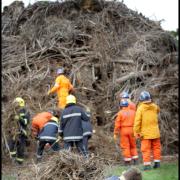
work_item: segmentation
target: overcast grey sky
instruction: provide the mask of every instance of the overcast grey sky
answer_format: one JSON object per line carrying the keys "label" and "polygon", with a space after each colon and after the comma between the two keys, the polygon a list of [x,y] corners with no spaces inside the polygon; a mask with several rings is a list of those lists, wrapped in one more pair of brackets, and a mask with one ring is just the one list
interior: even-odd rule
{"label": "overcast grey sky", "polygon": [[[140,12],[147,17],[153,20],[165,20],[163,21],[162,21],[161,25],[164,30],[176,30],[178,27],[178,0],[153,0],[147,1],[149,0],[124,0],[124,2],[127,6],[129,8],[136,11]],[[15,0],[2,0],[2,7],[8,5],[14,1]],[[29,3],[32,4],[35,2],[37,2],[37,0],[22,0],[24,3],[26,7]],[[58,1],[56,0],[48,0],[51,1]]]}

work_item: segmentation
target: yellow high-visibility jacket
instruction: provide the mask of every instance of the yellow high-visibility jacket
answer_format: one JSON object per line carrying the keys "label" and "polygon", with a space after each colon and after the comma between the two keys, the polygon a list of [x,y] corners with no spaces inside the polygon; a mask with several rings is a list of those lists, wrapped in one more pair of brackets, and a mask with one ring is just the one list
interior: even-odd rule
{"label": "yellow high-visibility jacket", "polygon": [[134,135],[139,134],[144,139],[155,139],[160,137],[160,132],[158,122],[158,114],[160,110],[159,106],[158,106],[154,103],[144,103],[142,102],[138,107],[136,112],[134,124],[133,131],[134,131]]}
{"label": "yellow high-visibility jacket", "polygon": [[60,75],[56,78],[54,87],[50,90],[50,94],[51,93],[57,92],[59,98],[61,96],[66,96],[70,93],[68,92],[73,89],[73,87],[68,78],[63,75]]}
{"label": "yellow high-visibility jacket", "polygon": [[67,77],[63,75],[59,75],[56,79],[55,81],[55,85],[51,88],[50,93],[54,93],[56,92],[58,96],[58,102],[59,100],[58,107],[63,109],[64,109],[64,108],[66,105],[66,98],[69,94],[69,90],[70,91],[74,90],[73,86],[70,81]]}

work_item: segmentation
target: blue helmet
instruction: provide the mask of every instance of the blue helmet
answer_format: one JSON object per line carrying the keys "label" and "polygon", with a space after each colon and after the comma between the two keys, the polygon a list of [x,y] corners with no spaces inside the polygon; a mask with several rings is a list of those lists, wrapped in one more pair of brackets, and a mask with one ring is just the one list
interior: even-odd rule
{"label": "blue helmet", "polygon": [[139,101],[146,101],[151,100],[151,98],[150,93],[146,91],[142,91],[139,98]]}
{"label": "blue helmet", "polygon": [[64,68],[61,68],[57,69],[57,74],[63,74],[64,72]]}
{"label": "blue helmet", "polygon": [[119,107],[127,107],[128,105],[128,101],[126,100],[121,100],[119,105],[121,106]]}
{"label": "blue helmet", "polygon": [[120,98],[129,98],[129,94],[127,92],[123,92],[120,94]]}

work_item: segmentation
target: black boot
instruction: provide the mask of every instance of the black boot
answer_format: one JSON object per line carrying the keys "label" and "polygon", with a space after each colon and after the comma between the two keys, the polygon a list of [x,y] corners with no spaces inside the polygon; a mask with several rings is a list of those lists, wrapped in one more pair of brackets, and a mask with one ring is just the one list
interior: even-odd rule
{"label": "black boot", "polygon": [[150,165],[145,165],[143,168],[144,171],[147,171],[152,169]]}
{"label": "black boot", "polygon": [[153,168],[156,168],[154,169],[159,168],[160,168],[160,162],[155,162]]}
{"label": "black boot", "polygon": [[126,166],[130,166],[131,165],[131,161],[124,161],[124,165]]}
{"label": "black boot", "polygon": [[133,165],[138,165],[138,159],[133,159]]}

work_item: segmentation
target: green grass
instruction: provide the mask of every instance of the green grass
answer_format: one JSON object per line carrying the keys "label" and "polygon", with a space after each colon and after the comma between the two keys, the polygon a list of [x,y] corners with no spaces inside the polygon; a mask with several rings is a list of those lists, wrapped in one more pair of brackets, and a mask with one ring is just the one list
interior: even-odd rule
{"label": "green grass", "polygon": [[12,176],[8,175],[2,175],[2,180],[16,180],[16,178]]}
{"label": "green grass", "polygon": [[[143,166],[142,165],[136,166],[136,167],[140,169],[142,173],[142,179],[145,180],[178,180],[178,163],[168,163],[164,164],[161,164],[161,167],[158,169],[154,169],[147,171],[143,171],[141,170]],[[128,168],[124,166],[118,166],[120,167],[115,166],[117,167],[111,167],[107,169],[106,168],[105,175],[107,177],[114,175],[120,176],[122,172],[126,170]]]}

